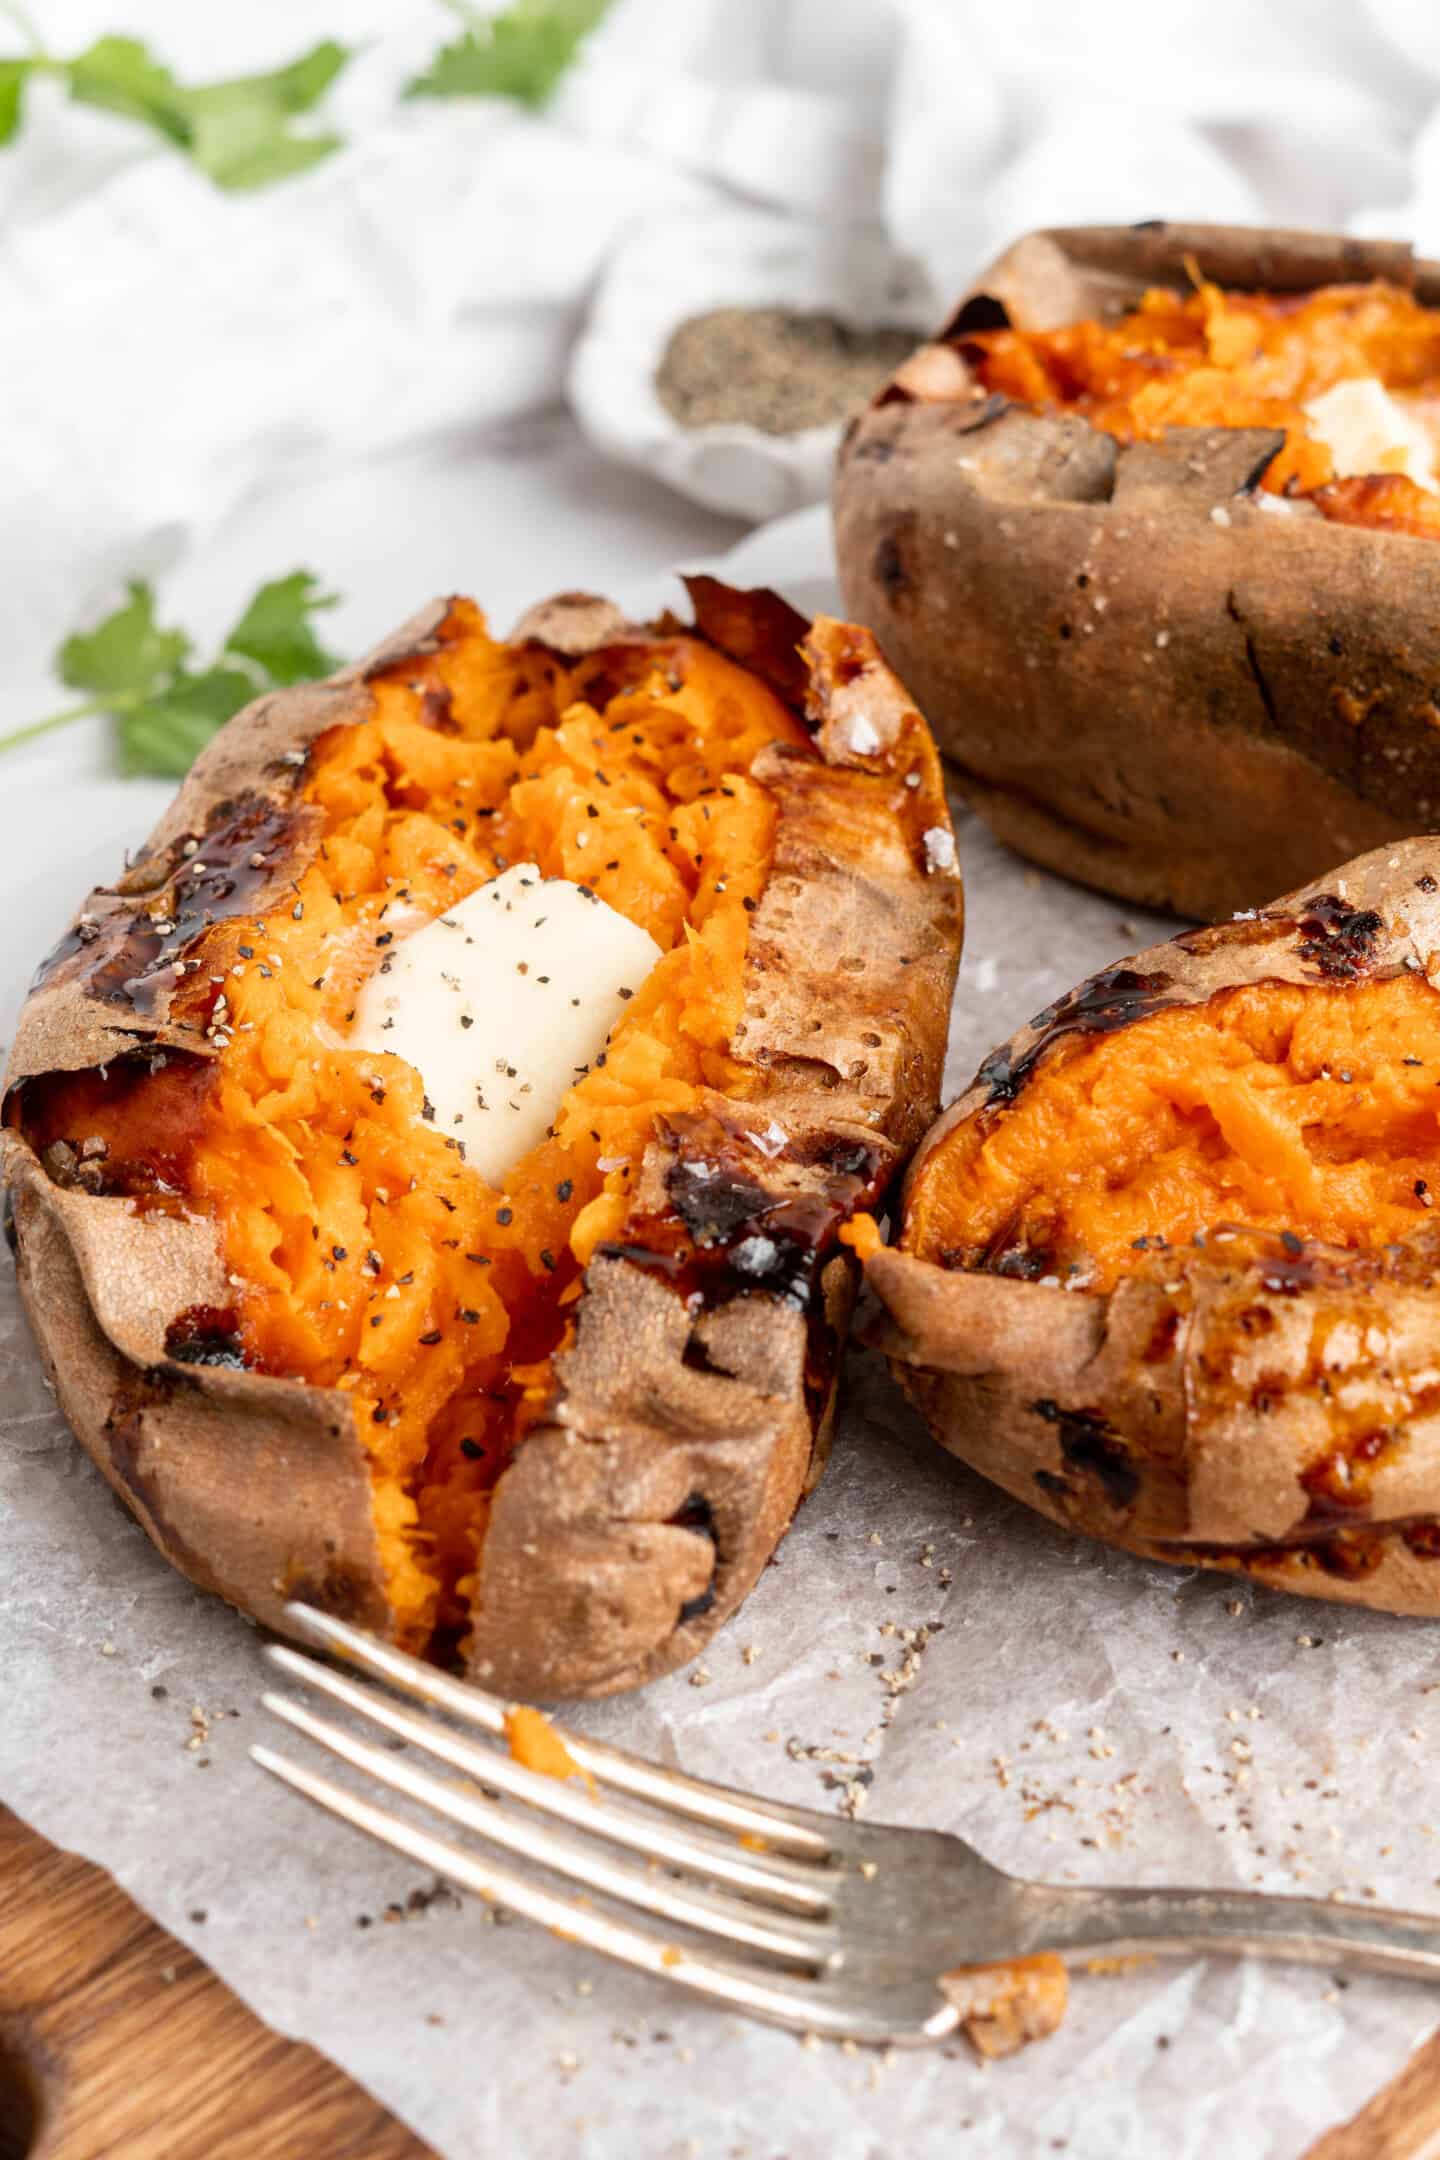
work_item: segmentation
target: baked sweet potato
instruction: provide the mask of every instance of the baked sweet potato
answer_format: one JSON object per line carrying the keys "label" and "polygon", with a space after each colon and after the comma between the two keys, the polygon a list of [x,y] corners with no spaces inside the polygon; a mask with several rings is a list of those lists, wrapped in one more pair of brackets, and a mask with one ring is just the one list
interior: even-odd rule
{"label": "baked sweet potato", "polygon": [[[968,796],[1003,840],[1048,868],[1133,901],[1207,919],[1257,904],[1363,850],[1440,824],[1440,494],[1433,491],[1440,416],[1440,264],[1415,260],[1404,245],[1309,234],[1159,223],[1031,233],[982,274],[937,339],[913,355],[846,435],[833,494],[838,555],[847,611],[869,626],[926,713]],[[1326,446],[1344,430],[1328,395],[1379,403],[1406,441],[1372,448],[1350,414],[1348,456]]]}
{"label": "baked sweet potato", "polygon": [[897,1374],[943,1446],[1054,1520],[1153,1558],[1240,1571],[1275,1587],[1417,1614],[1440,1614],[1440,1067],[1440,840],[1419,838],[1376,852],[1251,916],[1183,935],[1091,978],[993,1053],[917,1154],[906,1184],[897,1250],[880,1249],[872,1223],[849,1226],[884,1310],[881,1334]]}
{"label": "baked sweet potato", "polygon": [[[339,677],[261,700],[225,727],[132,867],[88,902],[35,979],[5,1079],[3,1143],[24,1301],[61,1403],[89,1453],[168,1558],[199,1584],[279,1627],[286,1599],[302,1597],[518,1695],[583,1696],[631,1686],[691,1658],[746,1594],[822,1464],[855,1269],[837,1231],[883,1188],[934,1115],[960,935],[960,884],[933,742],[867,634],[704,579],[691,582],[697,625],[629,626],[606,604],[567,595],[495,643],[471,602],[439,602]],[[491,939],[459,933],[471,897],[517,890],[550,900],[644,929],[653,960],[535,1138],[497,1184],[388,1036],[358,1044],[354,1015],[437,923],[483,969]],[[451,1062],[494,1021],[486,1005],[555,986],[523,961],[470,1002],[457,975]],[[475,1112],[533,1113],[504,1057],[464,1078]]]}

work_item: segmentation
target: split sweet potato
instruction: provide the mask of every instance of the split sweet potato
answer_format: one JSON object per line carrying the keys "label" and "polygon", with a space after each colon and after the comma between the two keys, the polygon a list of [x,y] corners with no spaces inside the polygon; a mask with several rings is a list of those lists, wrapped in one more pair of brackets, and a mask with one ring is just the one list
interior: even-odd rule
{"label": "split sweet potato", "polygon": [[885,1312],[884,1339],[898,1375],[942,1445],[1054,1520],[1150,1557],[1240,1571],[1273,1586],[1415,1614],[1440,1614],[1440,1057],[1440,842],[1421,838],[1376,852],[1251,916],[1181,936],[1090,979],[996,1051],[925,1142],[908,1177],[896,1250],[852,1227]]}
{"label": "split sweet potato", "polygon": [[[692,1657],[747,1593],[823,1462],[855,1273],[838,1230],[879,1195],[934,1115],[960,934],[960,887],[935,750],[922,719],[861,630],[802,620],[773,596],[693,581],[696,622],[634,627],[602,603],[566,595],[496,642],[470,602],[441,601],[340,677],[263,699],[224,728],[131,868],[89,900],[40,972],[19,1026],[4,1091],[3,1169],[12,1188],[20,1287],[61,1404],[93,1459],[169,1558],[195,1581],[274,1625],[300,1597],[520,1695],[589,1695],[633,1685]],[[346,1040],[358,988],[384,962],[396,910],[434,920],[509,864],[532,861],[645,927],[662,956],[538,1143],[495,1190],[438,1123],[415,1067]]]}
{"label": "split sweet potato", "polygon": [[911,357],[848,432],[837,467],[833,508],[843,593],[925,709],[969,799],[1006,842],[1050,869],[1146,905],[1207,919],[1253,905],[1367,849],[1440,823],[1440,497],[1398,470],[1341,474],[1303,405],[1339,382],[1368,377],[1404,400],[1415,426],[1440,442],[1440,269],[1396,243],[1230,227],[1154,224],[1033,232],[983,272],[938,337]]}

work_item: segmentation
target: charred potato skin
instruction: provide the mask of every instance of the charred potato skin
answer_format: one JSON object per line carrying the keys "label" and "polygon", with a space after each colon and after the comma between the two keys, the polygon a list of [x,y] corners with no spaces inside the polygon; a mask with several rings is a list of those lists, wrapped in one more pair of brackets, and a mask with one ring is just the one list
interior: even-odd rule
{"label": "charred potato skin", "polygon": [[1272,230],[1158,223],[1136,227],[1059,229],[1028,234],[982,274],[933,343],[918,350],[849,430],[837,464],[833,511],[846,611],[867,625],[928,716],[968,798],[1005,842],[1049,869],[1135,902],[1206,920],[1256,905],[1360,852],[1440,823],[1440,556],[1426,539],[1330,523],[1309,504],[1280,508],[1255,487],[1282,437],[1257,429],[1174,429],[1162,442],[1121,445],[1074,415],[1037,414],[997,396],[978,398],[957,339],[1005,323],[1038,330],[1127,311],[1152,284],[1189,288],[1191,263],[1223,287],[1303,292],[1323,283],[1385,278],[1440,304],[1440,264],[1415,259],[1405,245]]}
{"label": "charred potato skin", "polygon": [[[1273,1587],[1415,1615],[1440,1616],[1440,1432],[1434,1350],[1440,1325],[1440,1236],[1424,1225],[1406,1244],[1363,1255],[1241,1229],[1147,1259],[1105,1295],[941,1265],[903,1249],[901,1245],[875,1254],[865,1274],[884,1311],[875,1337],[940,1445],[1056,1523],[1150,1558],[1237,1571]],[[1262,980],[1313,985],[1417,974],[1440,988],[1440,841],[1420,838],[1375,852],[1248,919],[1184,934],[1084,983],[998,1049],[928,1137],[908,1173],[906,1197],[955,1127],[1002,1111],[1074,1034],[1121,1030],[1168,1006],[1202,1003],[1223,990]],[[1361,1379],[1386,1443],[1362,1460],[1336,1406],[1347,1379]]]}
{"label": "charred potato skin", "polygon": [[[646,1154],[625,1242],[595,1254],[547,1412],[501,1479],[482,1552],[470,1667],[489,1687],[528,1697],[598,1695],[639,1684],[693,1658],[751,1588],[824,1460],[856,1271],[835,1235],[848,1213],[875,1203],[936,1112],[963,912],[937,753],[915,709],[862,631],[807,623],[773,595],[690,581],[696,624],[637,627],[592,597],[566,594],[530,614],[514,633],[569,655],[689,631],[741,660],[807,716],[819,755],[769,750],[752,768],[781,806],[771,876],[753,920],[737,1051],[759,1075],[757,1095],[661,1127]],[[38,1159],[22,1129],[26,1083],[123,1059],[215,1055],[179,1008],[176,968],[210,922],[277,904],[320,837],[302,793],[309,747],[326,731],[369,715],[368,681],[436,648],[450,607],[441,600],[336,679],[261,699],[222,730],[125,876],[91,896],[35,979],[4,1079],[0,1171],[12,1194],[19,1291],[60,1406],[92,1459],[168,1560],[192,1580],[282,1632],[294,1597],[391,1636],[395,1632],[371,1510],[368,1456],[345,1395],[257,1372],[186,1360],[176,1317],[228,1303],[215,1226],[95,1192],[82,1162]],[[148,926],[156,907],[176,928],[162,940]]]}

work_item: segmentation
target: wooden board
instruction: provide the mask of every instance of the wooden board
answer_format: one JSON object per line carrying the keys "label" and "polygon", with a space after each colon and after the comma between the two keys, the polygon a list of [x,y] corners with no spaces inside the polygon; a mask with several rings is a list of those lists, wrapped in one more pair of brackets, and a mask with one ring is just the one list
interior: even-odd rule
{"label": "wooden board", "polygon": [[264,2026],[201,1961],[153,1924],[100,1870],[50,1846],[0,1807],[0,2160],[221,2160],[435,2160],[429,2149],[323,2057]]}
{"label": "wooden board", "polygon": [[[0,2160],[298,2160],[437,2160],[435,2155],[324,2057],[266,2027],[199,1959],[162,1931],[99,1869],[52,1847],[0,1806]],[[1358,2114],[1311,2145],[1303,2160],[1440,2160],[1440,2037],[1438,2032]]]}
{"label": "wooden board", "polygon": [[1347,2122],[1325,2133],[1305,2154],[1302,2160],[1440,2160],[1440,2036],[1438,2032],[1416,2049],[1402,2071]]}

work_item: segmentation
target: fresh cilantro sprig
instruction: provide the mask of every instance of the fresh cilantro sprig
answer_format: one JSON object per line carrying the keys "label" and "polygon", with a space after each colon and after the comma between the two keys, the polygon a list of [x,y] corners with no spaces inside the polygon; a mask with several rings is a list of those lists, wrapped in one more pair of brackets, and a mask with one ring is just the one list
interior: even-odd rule
{"label": "fresh cilantro sprig", "polygon": [[536,109],[545,105],[584,41],[606,12],[611,0],[514,0],[502,13],[486,16],[466,0],[444,0],[465,26],[462,36],[439,50],[426,72],[407,85],[407,97],[499,96]]}
{"label": "fresh cilantro sprig", "polygon": [[129,582],[127,600],[92,631],[75,633],[64,641],[55,658],[56,673],[69,688],[87,693],[81,701],[0,737],[0,752],[98,713],[115,720],[118,760],[123,774],[182,778],[200,750],[231,715],[263,691],[327,675],[341,664],[318,640],[311,617],[337,603],[311,572],[299,570],[260,586],[209,666],[192,667],[193,641],[181,630],[162,628],[156,620],[154,591],[143,579]]}
{"label": "fresh cilantro sprig", "polygon": [[19,25],[32,47],[26,56],[0,59],[0,148],[12,141],[22,123],[26,91],[31,81],[46,75],[62,80],[74,102],[110,111],[148,126],[186,155],[222,189],[239,190],[262,186],[316,165],[342,143],[338,133],[297,133],[293,121],[314,107],[350,59],[350,49],[333,40],[325,40],[280,69],[204,85],[183,86],[138,37],[104,35],[72,59],[63,59],[48,51],[23,10],[12,0],[0,0],[0,10]]}
{"label": "fresh cilantro sprig", "polygon": [[[182,85],[141,39],[121,34],[104,35],[71,59],[49,52],[19,0],[0,0],[0,11],[20,28],[31,48],[25,55],[0,57],[0,148],[12,142],[22,124],[27,87],[44,75],[63,81],[72,100],[126,117],[153,129],[225,190],[261,187],[316,165],[342,143],[340,134],[297,132],[295,119],[313,109],[352,57],[352,49],[329,38],[278,70],[200,85]],[[611,0],[514,0],[498,14],[485,14],[468,0],[443,0],[462,22],[462,35],[439,50],[427,70],[407,86],[407,97],[500,97],[537,109],[546,104],[586,38],[607,11]]]}

